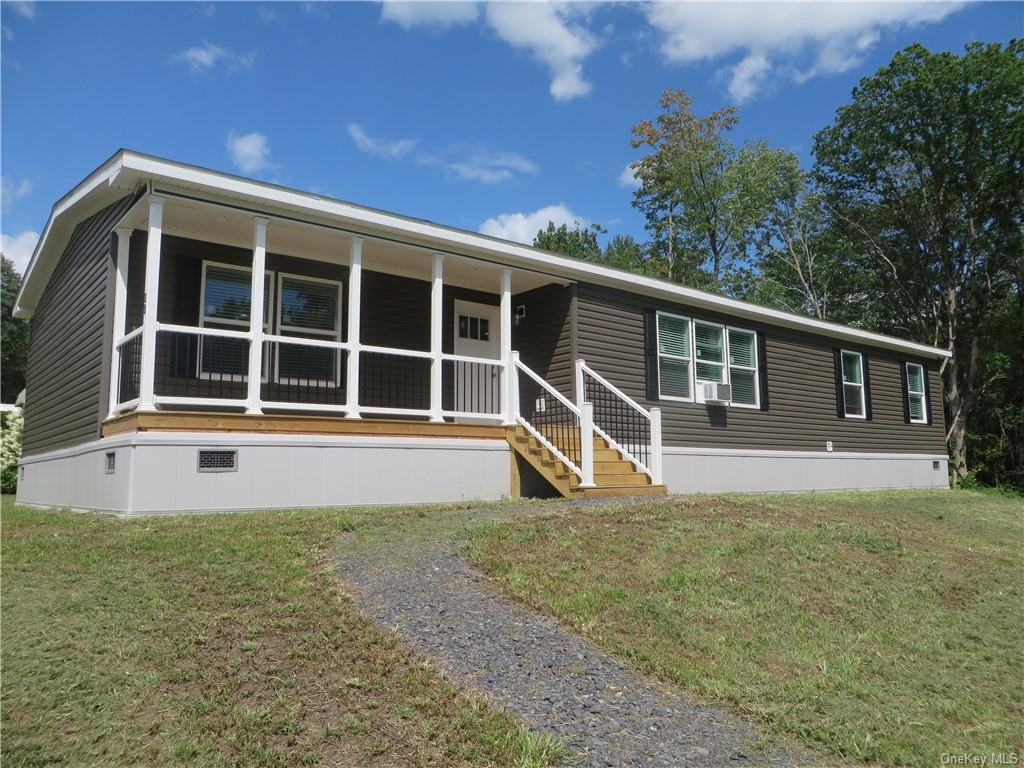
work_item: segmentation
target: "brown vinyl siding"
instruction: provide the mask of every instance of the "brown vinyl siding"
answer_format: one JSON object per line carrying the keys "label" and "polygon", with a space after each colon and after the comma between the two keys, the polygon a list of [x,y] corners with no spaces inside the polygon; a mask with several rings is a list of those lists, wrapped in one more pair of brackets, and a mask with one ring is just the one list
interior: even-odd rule
{"label": "brown vinyl siding", "polygon": [[[622,291],[584,284],[577,286],[577,353],[596,371],[645,406],[656,405],[662,407],[664,444],[670,446],[824,451],[830,439],[835,451],[945,454],[940,377],[935,362],[868,347],[844,344],[826,337],[772,327],[658,301]],[[643,312],[654,309],[726,324],[763,333],[765,339],[769,410],[757,410],[737,407],[721,408],[664,399],[648,401],[645,372]],[[864,353],[869,363],[872,420],[839,419],[837,412],[833,350],[838,347]],[[932,425],[905,424],[900,366],[906,360],[923,363],[928,370]]]}
{"label": "brown vinyl siding", "polygon": [[108,364],[113,298],[113,227],[133,201],[129,195],[81,222],[75,229],[42,295],[31,321],[31,339],[26,376],[24,451],[26,455],[84,443],[99,437],[101,423],[108,410]]}
{"label": "brown vinyl siding", "polygon": [[572,311],[573,286],[548,285],[515,295],[512,302],[514,313],[516,307],[525,306],[526,316],[519,325],[513,325],[512,341],[514,349],[519,351],[521,361],[569,398],[573,397]]}

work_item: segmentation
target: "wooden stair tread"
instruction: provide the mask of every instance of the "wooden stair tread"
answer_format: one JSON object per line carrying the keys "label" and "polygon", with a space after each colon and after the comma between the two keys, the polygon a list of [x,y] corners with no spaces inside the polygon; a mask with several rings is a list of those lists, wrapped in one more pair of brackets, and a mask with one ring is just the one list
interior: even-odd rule
{"label": "wooden stair tread", "polygon": [[594,445],[594,487],[581,488],[579,477],[532,434],[521,426],[506,428],[506,437],[510,446],[521,456],[564,497],[615,497],[668,495],[665,485],[654,485],[647,474],[639,471],[635,465],[610,446],[603,438],[595,436]]}

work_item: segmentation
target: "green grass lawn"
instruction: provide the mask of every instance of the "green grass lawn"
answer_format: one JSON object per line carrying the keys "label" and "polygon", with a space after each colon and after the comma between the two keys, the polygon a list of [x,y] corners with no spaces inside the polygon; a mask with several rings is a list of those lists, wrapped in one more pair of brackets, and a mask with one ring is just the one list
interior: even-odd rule
{"label": "green grass lawn", "polygon": [[589,507],[480,529],[471,544],[474,557],[511,595],[552,614],[629,663],[676,686],[692,698],[721,705],[752,717],[771,734],[789,735],[838,756],[895,765],[940,765],[941,753],[1023,753],[1024,742],[1024,499],[965,492],[891,492],[733,497],[685,497],[645,506]]}
{"label": "green grass lawn", "polygon": [[247,766],[348,765],[370,766],[549,765],[563,752],[560,746],[526,732],[512,717],[494,711],[438,679],[431,669],[361,617],[335,585],[325,553],[333,540],[354,526],[381,527],[418,514],[409,510],[303,511],[132,520],[18,508],[5,499],[2,514],[2,761],[5,768],[51,765],[125,766],[130,765]]}

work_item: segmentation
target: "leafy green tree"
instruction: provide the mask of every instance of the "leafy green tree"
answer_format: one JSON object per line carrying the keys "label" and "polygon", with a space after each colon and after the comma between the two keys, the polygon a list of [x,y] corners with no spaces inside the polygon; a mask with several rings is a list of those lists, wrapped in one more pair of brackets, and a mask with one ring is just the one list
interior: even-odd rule
{"label": "leafy green tree", "polygon": [[574,222],[574,227],[570,228],[565,224],[556,227],[555,223],[549,221],[546,229],[540,230],[534,238],[534,246],[550,252],[588,261],[600,262],[604,259],[601,247],[598,241],[598,236],[606,234],[607,230],[599,225],[581,226],[580,222]]}
{"label": "leafy green tree", "polygon": [[21,285],[21,277],[15,268],[13,262],[0,253],[0,402],[13,403],[25,385],[25,378],[29,341],[29,327],[27,322],[13,317],[12,313],[16,297]]}
{"label": "leafy green tree", "polygon": [[815,135],[816,177],[836,227],[860,255],[856,266],[868,274],[882,306],[875,320],[878,330],[909,335],[922,342],[943,346],[954,354],[942,367],[947,431],[952,465],[958,478],[968,473],[968,436],[974,420],[998,407],[990,383],[1008,375],[997,359],[1004,354],[1020,374],[1024,330],[1018,326],[996,336],[987,333],[987,319],[994,308],[1020,301],[1020,268],[1024,243],[1024,42],[1016,40],[1006,44],[970,44],[963,55],[931,52],[919,45],[910,46],[854,89],[851,103],[838,109],[834,124]]}
{"label": "leafy green tree", "polygon": [[661,113],[655,120],[643,120],[633,128],[632,147],[648,150],[632,167],[640,185],[634,195],[634,205],[645,215],[654,258],[666,261],[665,273],[671,279],[699,287],[728,291],[735,288],[736,278],[749,268],[749,249],[769,203],[769,191],[757,182],[773,177],[772,165],[781,157],[759,142],[738,150],[728,136],[739,120],[734,107],[727,107],[700,118],[692,112],[692,98],[681,90],[668,90],[660,99]]}

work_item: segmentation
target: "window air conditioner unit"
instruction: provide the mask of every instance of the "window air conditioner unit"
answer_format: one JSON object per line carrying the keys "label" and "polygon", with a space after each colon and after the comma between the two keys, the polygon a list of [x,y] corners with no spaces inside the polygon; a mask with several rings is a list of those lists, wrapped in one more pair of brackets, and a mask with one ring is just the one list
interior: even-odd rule
{"label": "window air conditioner unit", "polygon": [[731,385],[729,384],[714,382],[706,382],[702,384],[703,403],[711,405],[728,405],[732,398]]}

